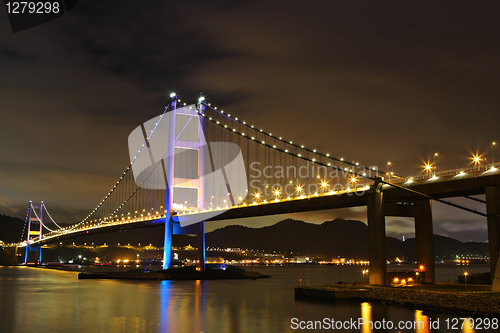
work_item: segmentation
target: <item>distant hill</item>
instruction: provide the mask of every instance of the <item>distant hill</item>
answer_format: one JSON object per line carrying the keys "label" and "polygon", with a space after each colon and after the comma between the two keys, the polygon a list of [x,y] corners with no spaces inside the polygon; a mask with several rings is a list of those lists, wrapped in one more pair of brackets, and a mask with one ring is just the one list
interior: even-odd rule
{"label": "distant hill", "polygon": [[[297,253],[312,256],[329,258],[339,256],[367,258],[369,253],[368,242],[368,226],[362,222],[354,220],[346,220],[339,218],[332,221],[328,221],[321,224],[313,224],[290,219],[279,222],[274,225],[261,228],[251,228],[240,226],[229,226],[207,233],[206,238],[207,246],[224,248],[229,247],[237,247],[245,249],[263,250],[267,252],[280,251]],[[488,243],[469,242],[465,243],[445,236],[434,235],[434,243],[435,255],[440,257],[464,254],[479,254],[488,255]],[[387,257],[396,257],[415,258],[416,249],[415,238],[409,239],[404,242],[391,237],[386,237]]]}
{"label": "distant hill", "polygon": [[[322,258],[330,258],[339,256],[365,258],[369,256],[368,239],[368,227],[362,221],[337,219],[319,224],[314,224],[296,220],[287,219],[270,226],[259,228],[252,228],[236,225],[223,227],[206,234],[206,245],[209,247],[254,249],[269,252],[290,252]],[[119,242],[123,244],[151,243],[157,246],[163,246],[163,225],[157,227],[138,229],[120,232],[84,236],[71,240],[78,244],[94,242],[98,244]],[[467,254],[477,254],[488,255],[488,243],[470,242],[465,243],[445,236],[434,235],[434,247],[436,256],[449,258],[454,255]],[[19,219],[0,214],[0,240],[7,243],[20,241],[25,221]],[[415,258],[416,247],[414,238],[403,241],[390,237],[386,237],[387,251],[388,257],[396,257]],[[173,239],[173,246],[196,245],[195,237],[184,235],[175,235]]]}
{"label": "distant hill", "polygon": [[0,240],[6,243],[10,243],[19,242],[22,236],[24,225],[24,220],[15,217],[11,217],[0,213]]}
{"label": "distant hill", "polygon": [[[489,255],[489,244],[482,242],[462,242],[458,240],[448,237],[439,235],[434,235],[434,249],[435,255],[442,257],[450,258],[456,255],[476,254],[485,255]],[[409,257],[415,257],[416,249],[416,245],[415,238],[411,238],[406,240],[403,247],[405,255]]]}

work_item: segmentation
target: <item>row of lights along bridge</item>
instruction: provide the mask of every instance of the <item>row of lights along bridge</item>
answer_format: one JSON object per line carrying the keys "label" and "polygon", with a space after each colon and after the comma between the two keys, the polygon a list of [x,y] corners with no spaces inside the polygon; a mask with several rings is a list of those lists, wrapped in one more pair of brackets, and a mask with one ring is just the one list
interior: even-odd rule
{"label": "row of lights along bridge", "polygon": [[[423,168],[427,175],[431,175],[431,172],[434,177],[436,174],[437,166],[436,161],[440,153],[436,152],[433,155],[433,161],[431,164],[430,162],[424,163]],[[488,160],[477,153],[470,158],[472,163],[474,163],[474,167],[480,168],[479,167],[482,161]],[[494,149],[496,146],[496,140],[491,143],[491,168],[494,168]],[[388,176],[390,181],[391,176],[394,176],[394,172],[390,170],[393,164],[390,160],[387,163],[387,168],[386,175]]]}

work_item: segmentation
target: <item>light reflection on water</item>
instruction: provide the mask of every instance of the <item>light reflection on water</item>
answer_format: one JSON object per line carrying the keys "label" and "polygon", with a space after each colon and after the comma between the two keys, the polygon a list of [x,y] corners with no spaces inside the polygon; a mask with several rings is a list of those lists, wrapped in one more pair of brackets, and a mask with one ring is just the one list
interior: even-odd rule
{"label": "light reflection on water", "polygon": [[[346,269],[341,273],[339,267],[296,266],[292,267],[249,267],[248,270],[255,270],[272,275],[272,279],[204,281],[141,281],[77,280],[76,273],[23,267],[0,267],[0,326],[2,332],[195,332],[231,333],[236,332],[294,332],[291,327],[291,318],[303,321],[321,321],[324,317],[343,321],[362,318],[366,321],[424,321],[424,326],[414,330],[401,330],[401,332],[448,332],[444,321],[451,316],[367,303],[343,302],[335,304],[309,301],[295,301],[293,291],[300,277],[310,285],[318,285],[337,281],[336,277],[343,277],[345,281],[357,278],[358,271]],[[366,325],[348,332],[384,332]],[[440,320],[440,330],[429,330],[429,321]],[[454,332],[475,332],[464,325],[464,329]],[[386,332],[398,332],[394,329]]]}

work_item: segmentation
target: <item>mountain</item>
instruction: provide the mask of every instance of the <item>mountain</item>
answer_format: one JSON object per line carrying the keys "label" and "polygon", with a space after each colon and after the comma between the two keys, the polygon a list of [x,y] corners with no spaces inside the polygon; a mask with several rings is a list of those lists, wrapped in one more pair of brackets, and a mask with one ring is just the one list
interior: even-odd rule
{"label": "mountain", "polygon": [[[268,253],[283,252],[312,256],[321,258],[344,257],[355,257],[367,259],[369,254],[368,241],[368,227],[362,221],[337,219],[319,224],[314,224],[296,220],[287,219],[270,226],[259,228],[251,228],[237,225],[227,226],[213,231],[206,234],[206,247],[254,249],[260,251],[264,250]],[[152,244],[159,247],[163,246],[163,225],[155,227],[118,232],[84,236],[63,242],[67,245],[73,241],[77,244],[90,243],[101,244],[105,243],[112,244],[118,243],[125,244]],[[436,256],[450,258],[455,255],[468,254],[477,254],[488,255],[488,243],[469,242],[465,243],[445,236],[434,235],[434,247]],[[0,214],[0,239],[6,243],[19,241],[23,232],[24,224],[23,220]],[[404,242],[391,237],[386,237],[387,256],[391,258],[397,257],[414,258],[416,250],[415,239],[408,239]],[[174,235],[172,245],[177,247],[196,244],[196,237],[184,235]]]}
{"label": "mountain", "polygon": [[[287,219],[274,225],[261,228],[251,228],[240,226],[228,226],[206,234],[206,246],[223,248],[232,247],[257,250],[272,253],[273,251],[290,252],[318,257],[329,258],[340,256],[350,257],[367,258],[369,254],[368,235],[368,227],[362,221],[337,219],[319,224],[312,224],[301,221]],[[436,256],[449,258],[455,255],[466,254],[479,254],[488,255],[488,243],[469,242],[465,243],[451,238],[434,234],[434,247]],[[409,239],[404,242],[391,237],[386,237],[387,256],[392,258],[396,257],[415,258],[416,248],[415,238]]]}
{"label": "mountain", "polygon": [[13,243],[18,242],[21,240],[24,228],[24,223],[25,221],[15,217],[11,217],[0,213],[0,240],[6,243]]}
{"label": "mountain", "polygon": [[[444,236],[438,235],[434,235],[434,249],[435,255],[440,257],[451,258],[457,255],[476,254],[485,255],[489,255],[489,247],[488,243],[480,242],[462,242],[455,239]],[[405,240],[404,245],[404,252],[407,257],[415,257],[416,251],[416,245],[415,238]]]}
{"label": "mountain", "polygon": [[[279,222],[274,225],[261,228],[251,228],[240,226],[229,226],[207,233],[206,238],[207,245],[221,248],[232,247],[237,247],[245,249],[264,250],[269,253],[275,251],[290,252],[318,257],[335,257],[340,256],[353,257],[368,257],[368,228],[363,222],[352,220],[346,220],[338,218],[332,221],[328,221],[321,224],[313,224],[289,219]],[[402,243],[394,238],[387,237],[387,243],[388,255],[402,255]]]}

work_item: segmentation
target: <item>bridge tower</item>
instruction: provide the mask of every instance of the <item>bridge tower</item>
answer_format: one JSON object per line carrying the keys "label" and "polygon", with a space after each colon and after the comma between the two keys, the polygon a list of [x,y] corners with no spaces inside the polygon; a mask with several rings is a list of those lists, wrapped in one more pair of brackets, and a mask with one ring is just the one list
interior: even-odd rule
{"label": "bridge tower", "polygon": [[[32,246],[30,245],[32,237],[38,237],[38,239],[42,239],[43,229],[43,217],[44,205],[42,201],[40,206],[34,206],[30,200],[29,206],[27,236],[27,242],[25,256],[25,266],[28,262],[28,256],[29,252],[38,252],[38,264],[41,264],[42,260],[42,249],[40,245],[36,246]],[[40,210],[39,211],[39,215],[36,214],[36,209]]]}
{"label": "bridge tower", "polygon": [[[165,165],[167,179],[165,208],[166,212],[163,263],[163,269],[167,269],[171,267],[172,261],[172,255],[171,251],[173,234],[193,234],[197,235],[197,249],[198,247],[197,270],[201,271],[205,270],[205,227],[204,222],[200,222],[183,227],[180,224],[174,213],[174,206],[185,204],[181,202],[176,202],[176,193],[183,190],[196,191],[195,200],[195,204],[198,210],[203,210],[205,205],[204,194],[204,181],[203,181],[205,157],[204,118],[199,116],[196,111],[192,111],[187,108],[177,108],[177,98],[173,93],[171,96],[169,118],[168,156]],[[197,161],[197,165],[196,176],[190,179],[186,179],[176,167],[175,156],[180,156],[188,151],[195,154]],[[197,132],[196,139],[190,138],[187,139],[182,137],[182,133],[192,118],[196,119],[197,128],[190,128]],[[198,107],[201,114],[204,110],[203,99],[200,99]],[[187,121],[182,117],[189,118]]]}

